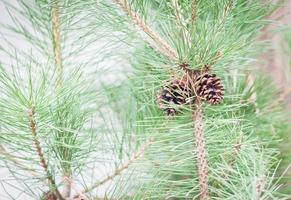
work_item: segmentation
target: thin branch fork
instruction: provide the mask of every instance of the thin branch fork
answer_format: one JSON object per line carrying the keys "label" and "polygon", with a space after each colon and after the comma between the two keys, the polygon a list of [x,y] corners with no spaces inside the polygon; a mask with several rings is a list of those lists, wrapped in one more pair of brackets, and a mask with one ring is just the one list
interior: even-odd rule
{"label": "thin branch fork", "polygon": [[55,194],[59,200],[65,200],[62,196],[58,189],[57,189],[55,180],[51,174],[48,168],[48,165],[44,156],[42,148],[40,142],[37,137],[37,129],[35,117],[35,113],[34,108],[30,108],[28,111],[29,125],[33,137],[33,141],[37,152],[38,158],[39,156],[40,163],[45,172],[46,172],[47,178],[49,182],[55,191]]}
{"label": "thin branch fork", "polygon": [[120,166],[114,170],[114,172],[106,177],[100,181],[98,181],[91,186],[84,190],[82,193],[87,193],[100,186],[103,185],[108,182],[112,180],[117,176],[121,175],[121,174],[124,170],[128,169],[129,166],[144,155],[144,153],[146,150],[153,142],[154,141],[150,140],[144,144],[141,148],[140,150],[135,153],[134,154],[128,161],[124,163]]}
{"label": "thin branch fork", "polygon": [[198,174],[200,193],[200,200],[205,200],[209,199],[208,184],[208,175],[209,169],[207,159],[207,153],[206,149],[204,133],[203,124],[203,115],[201,101],[202,100],[198,99],[195,105],[196,110],[193,113],[193,119],[195,127],[195,131],[194,135],[195,139],[195,143],[197,151],[197,162]]}
{"label": "thin branch fork", "polygon": [[150,37],[151,37],[154,42],[160,47],[160,52],[165,55],[169,58],[174,61],[177,61],[179,57],[175,49],[174,49],[157,33],[135,12],[132,10],[126,1],[127,0],[114,0],[122,9],[132,20],[138,27]]}

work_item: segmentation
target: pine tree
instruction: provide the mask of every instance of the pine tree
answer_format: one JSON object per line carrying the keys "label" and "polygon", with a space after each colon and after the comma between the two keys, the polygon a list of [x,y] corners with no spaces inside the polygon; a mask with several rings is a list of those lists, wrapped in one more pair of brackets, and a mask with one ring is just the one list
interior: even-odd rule
{"label": "pine tree", "polygon": [[[254,0],[223,0],[219,1],[205,0],[90,0],[86,1],[70,0],[19,0],[16,4],[3,0],[13,24],[2,24],[1,39],[0,96],[0,142],[1,164],[10,176],[1,180],[1,188],[5,191],[4,199],[84,200],[95,199],[258,199],[290,199],[290,195],[281,193],[276,172],[279,163],[277,145],[280,134],[288,130],[278,88],[255,68],[254,58],[265,45],[257,42],[260,31],[269,21],[263,19],[277,7],[273,4]],[[24,42],[26,50],[18,47],[17,40]]]}

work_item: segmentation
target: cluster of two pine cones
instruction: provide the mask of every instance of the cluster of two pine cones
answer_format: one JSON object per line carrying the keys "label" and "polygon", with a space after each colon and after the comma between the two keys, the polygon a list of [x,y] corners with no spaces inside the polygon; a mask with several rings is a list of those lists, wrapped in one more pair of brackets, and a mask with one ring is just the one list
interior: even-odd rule
{"label": "cluster of two pine cones", "polygon": [[157,98],[158,103],[161,109],[163,109],[167,115],[174,115],[178,113],[178,107],[183,105],[194,104],[196,100],[204,101],[212,105],[218,104],[223,101],[224,95],[224,88],[221,79],[216,76],[216,74],[213,74],[206,71],[205,72],[197,71],[189,71],[180,79],[176,79],[172,80],[163,87],[159,94]]}

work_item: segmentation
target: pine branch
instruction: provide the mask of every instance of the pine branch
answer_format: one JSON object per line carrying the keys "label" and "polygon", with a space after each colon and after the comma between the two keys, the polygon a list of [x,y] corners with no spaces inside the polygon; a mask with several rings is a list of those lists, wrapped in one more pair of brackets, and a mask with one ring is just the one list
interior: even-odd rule
{"label": "pine branch", "polygon": [[[56,88],[60,88],[62,86],[63,82],[63,72],[62,59],[61,40],[61,35],[60,24],[61,26],[60,17],[60,13],[59,0],[53,1],[51,13],[52,17],[52,25],[53,43],[54,57],[55,61],[55,65],[57,73],[57,77]],[[71,193],[71,186],[69,182],[65,182],[65,187],[63,192],[65,197],[70,197]],[[64,173],[64,177],[70,177],[71,175],[70,169],[69,172],[65,174]]]}
{"label": "pine branch", "polygon": [[266,183],[266,179],[263,175],[261,178],[260,176],[256,182],[256,195],[257,199],[260,199],[260,197],[262,194],[264,190]]}
{"label": "pine branch", "polygon": [[161,53],[168,57],[170,59],[174,61],[177,61],[178,59],[178,55],[176,51],[157,33],[135,12],[133,11],[127,3],[126,0],[114,0],[122,9],[133,21],[138,27],[150,37],[151,37],[156,44],[160,47],[159,49]]}
{"label": "pine branch", "polygon": [[64,180],[65,185],[64,183],[65,187],[63,193],[63,195],[67,198],[71,196],[71,192],[72,184],[71,177],[68,177],[64,176],[64,178],[65,182]]}
{"label": "pine branch", "polygon": [[191,9],[191,21],[192,27],[196,21],[197,15],[198,6],[199,0],[192,0]]}
{"label": "pine branch", "polygon": [[62,61],[61,42],[60,23],[59,3],[59,1],[58,0],[54,1],[53,1],[51,13],[52,17],[52,30],[53,42],[54,58],[56,67],[57,75],[57,82],[56,84],[58,88],[62,83],[63,70],[62,65]]}
{"label": "pine branch", "polygon": [[106,177],[100,181],[98,181],[91,186],[84,190],[82,193],[87,193],[100,186],[103,185],[109,181],[113,180],[115,177],[121,175],[121,174],[124,170],[129,169],[127,168],[137,160],[143,156],[145,151],[153,142],[154,141],[150,140],[144,144],[141,148],[140,150],[135,153],[134,154],[128,161],[124,163],[120,166],[114,170],[114,172]]}
{"label": "pine branch", "polygon": [[90,199],[86,196],[80,191],[79,191],[74,183],[74,182],[71,178],[67,177],[63,178],[69,183],[70,186],[71,184],[71,188],[76,192],[76,194],[73,198],[73,200],[80,200],[78,199],[83,200],[88,200]]}
{"label": "pine branch", "polygon": [[38,158],[39,156],[40,163],[45,172],[46,172],[47,178],[49,182],[55,191],[55,193],[59,200],[65,200],[60,193],[56,186],[56,184],[55,180],[51,174],[48,168],[48,166],[44,156],[42,148],[40,142],[37,137],[37,133],[36,129],[37,129],[35,118],[35,113],[34,108],[30,108],[28,111],[28,115],[30,124],[30,129],[33,137],[33,141],[37,152]]}
{"label": "pine branch", "polygon": [[234,1],[232,0],[228,0],[224,6],[223,12],[219,23],[218,24],[217,29],[220,30],[222,28],[226,21],[228,16],[231,12],[231,9],[232,11],[234,5]]}
{"label": "pine branch", "polygon": [[195,134],[194,136],[196,141],[197,157],[197,161],[198,175],[199,181],[200,195],[200,199],[203,200],[209,199],[208,186],[208,172],[209,170],[206,156],[207,152],[205,146],[205,140],[203,126],[203,117],[201,101],[198,99],[196,104],[195,105],[196,110],[193,113],[193,118],[195,126]]}
{"label": "pine branch", "polygon": [[171,0],[171,3],[174,10],[175,17],[178,22],[178,27],[181,31],[184,39],[185,44],[188,45],[188,48],[191,48],[192,43],[192,39],[187,28],[187,24],[186,21],[183,16],[181,12],[181,6],[180,8],[178,0]]}

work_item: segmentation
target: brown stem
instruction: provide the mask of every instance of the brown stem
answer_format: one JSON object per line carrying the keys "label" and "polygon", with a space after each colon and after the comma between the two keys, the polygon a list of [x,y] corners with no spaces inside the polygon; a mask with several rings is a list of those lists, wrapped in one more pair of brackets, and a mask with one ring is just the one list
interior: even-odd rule
{"label": "brown stem", "polygon": [[71,180],[71,177],[68,177],[66,176],[64,177],[65,181],[64,180],[65,185],[64,188],[65,186],[63,193],[64,196],[69,198],[71,196],[71,192],[72,184],[70,180]]}
{"label": "brown stem", "polygon": [[217,28],[218,30],[222,29],[224,24],[225,24],[227,17],[232,9],[234,4],[232,3],[234,3],[233,0],[228,0],[225,5],[224,8],[223,13],[221,17],[220,23],[219,23]]}
{"label": "brown stem", "polygon": [[135,12],[133,11],[127,3],[126,0],[114,0],[122,9],[133,21],[138,27],[150,37],[151,37],[154,42],[160,47],[160,52],[165,55],[169,58],[174,61],[177,61],[178,59],[178,55],[176,51],[157,33]]}
{"label": "brown stem", "polygon": [[179,66],[181,69],[185,71],[188,75],[192,73],[193,70],[189,68],[191,66],[189,64],[184,62],[185,63],[181,63]]}
{"label": "brown stem", "polygon": [[37,128],[35,118],[35,113],[34,108],[31,108],[28,110],[29,124],[30,122],[29,126],[33,137],[33,141],[37,152],[38,158],[39,156],[40,163],[45,172],[46,172],[47,178],[49,182],[55,191],[55,193],[59,200],[65,200],[57,189],[55,180],[51,174],[48,168],[48,166],[43,153],[40,142],[37,137]]}
{"label": "brown stem", "polygon": [[203,117],[201,101],[198,98],[195,105],[196,109],[193,113],[193,118],[195,126],[195,132],[194,136],[196,141],[195,143],[197,151],[197,162],[198,174],[200,193],[200,200],[204,200],[209,199],[208,184],[208,172],[209,170],[207,161],[207,157],[206,155],[207,153],[205,145],[205,141],[203,125]]}
{"label": "brown stem", "polygon": [[187,23],[181,12],[182,8],[179,5],[179,4],[178,0],[171,0],[171,2],[175,16],[177,22],[178,30],[181,30],[181,34],[183,38],[185,45],[188,45],[189,50],[190,49],[192,44],[192,39],[190,34],[187,28]]}
{"label": "brown stem", "polygon": [[191,23],[193,26],[195,22],[197,17],[198,4],[199,0],[192,0],[191,9]]}
{"label": "brown stem", "polygon": [[128,169],[129,166],[138,159],[143,156],[145,151],[153,142],[151,139],[150,141],[146,142],[141,148],[141,149],[132,156],[131,159],[124,163],[120,166],[114,170],[114,172],[106,177],[100,181],[98,181],[91,186],[84,190],[82,193],[86,193],[91,191],[96,188],[106,183],[111,180],[112,180],[117,176],[121,174],[124,170]]}
{"label": "brown stem", "polygon": [[264,190],[266,183],[266,179],[263,175],[262,177],[259,177],[256,182],[256,189],[257,199],[261,199],[260,198]]}
{"label": "brown stem", "polygon": [[71,178],[65,177],[64,176],[65,181],[70,182],[68,183],[72,186],[70,188],[74,190],[76,193],[76,194],[73,198],[73,200],[80,200],[78,199],[83,200],[88,200],[90,199],[86,196],[80,191],[78,189],[74,183],[74,182]]}
{"label": "brown stem", "polygon": [[59,0],[55,0],[52,4],[51,14],[52,18],[52,30],[53,44],[54,58],[56,67],[57,75],[57,81],[56,86],[58,87],[63,84],[62,83],[63,72],[62,61],[61,42],[60,23]]}
{"label": "brown stem", "polygon": [[[54,55],[55,65],[57,73],[56,87],[57,89],[61,87],[63,83],[63,70],[62,59],[61,40],[61,30],[60,23],[61,25],[60,18],[60,11],[59,0],[55,0],[52,4],[51,17],[52,15],[52,27],[53,45]],[[67,182],[66,182],[64,190],[64,196],[66,197],[70,197],[71,193],[71,185]],[[70,177],[72,173],[68,173],[63,175],[66,177]]]}

